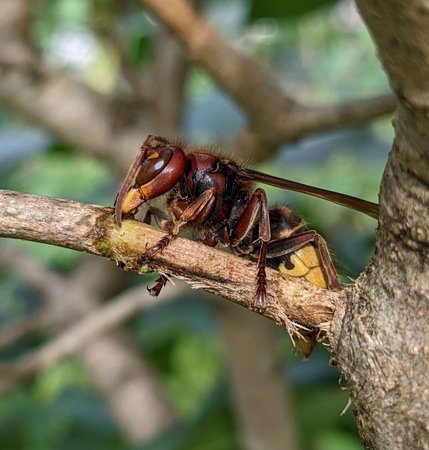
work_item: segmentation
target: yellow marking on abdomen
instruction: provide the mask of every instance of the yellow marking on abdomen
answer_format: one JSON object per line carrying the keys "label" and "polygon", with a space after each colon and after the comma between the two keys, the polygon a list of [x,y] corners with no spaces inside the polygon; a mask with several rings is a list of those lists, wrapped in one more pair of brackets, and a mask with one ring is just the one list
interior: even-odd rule
{"label": "yellow marking on abdomen", "polygon": [[303,277],[312,284],[324,288],[328,287],[325,275],[321,263],[319,255],[315,247],[309,244],[290,255],[290,262],[295,266],[291,269],[287,269],[284,263],[280,263],[278,267],[279,271],[287,275],[297,277]]}

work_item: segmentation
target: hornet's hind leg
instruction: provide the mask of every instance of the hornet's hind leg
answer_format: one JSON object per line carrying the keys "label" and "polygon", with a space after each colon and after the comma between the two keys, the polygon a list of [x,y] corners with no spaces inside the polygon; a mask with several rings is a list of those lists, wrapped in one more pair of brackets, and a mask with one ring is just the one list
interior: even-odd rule
{"label": "hornet's hind leg", "polygon": [[253,310],[257,312],[263,312],[266,307],[267,286],[266,273],[266,267],[267,245],[271,238],[271,233],[269,215],[265,191],[259,188],[254,191],[254,192],[231,233],[230,240],[231,247],[237,247],[248,235],[250,231],[255,224],[259,223],[258,239],[260,243],[259,255],[257,264],[256,287],[256,293],[253,305]]}

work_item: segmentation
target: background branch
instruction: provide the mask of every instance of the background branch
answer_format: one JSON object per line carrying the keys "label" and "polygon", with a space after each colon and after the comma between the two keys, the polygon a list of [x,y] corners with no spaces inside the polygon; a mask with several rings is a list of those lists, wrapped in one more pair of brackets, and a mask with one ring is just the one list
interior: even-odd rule
{"label": "background branch", "polygon": [[[137,443],[152,439],[171,427],[177,420],[177,414],[142,351],[138,349],[127,330],[117,325],[140,308],[155,304],[147,298],[145,286],[137,287],[124,292],[104,306],[99,306],[104,297],[119,289],[124,277],[112,265],[96,259],[91,259],[81,263],[75,271],[65,277],[48,269],[29,256],[3,245],[0,254],[0,263],[9,272],[13,272],[41,295],[44,305],[41,311],[2,328],[0,334],[1,342],[7,341],[11,343],[25,332],[42,332],[41,325],[45,326],[44,333],[61,331],[59,335],[35,350],[1,365],[0,390],[4,392],[18,387],[30,377],[72,353],[77,353],[91,377],[93,384],[104,397],[128,441]],[[36,324],[40,316],[45,319],[40,325],[23,329],[23,325]],[[168,301],[173,293],[167,291],[163,301]]]}
{"label": "background branch", "polygon": [[[218,305],[218,319],[225,347],[229,374],[233,388],[231,393],[237,413],[237,418],[241,430],[240,439],[241,448],[248,450],[259,450],[263,449],[278,450],[284,450],[286,442],[288,450],[295,450],[299,448],[296,430],[295,419],[292,411],[291,396],[290,390],[284,382],[284,377],[276,351],[278,340],[273,328],[268,321],[261,321],[259,317],[249,311],[244,311],[236,305],[227,302],[223,302]],[[286,397],[287,401],[277,401],[281,397]],[[236,323],[240,323],[239,329]]]}
{"label": "background branch", "polygon": [[[8,363],[0,363],[0,375],[2,379],[0,383],[0,394],[5,391],[33,376],[39,371],[52,365],[60,360],[77,352],[86,346],[90,346],[94,339],[116,327],[142,309],[153,306],[153,299],[145,293],[145,288],[139,287],[130,290],[111,300],[107,305],[91,308],[91,311],[80,320],[78,320],[42,347],[20,358],[16,361]],[[177,292],[172,292],[170,287],[160,300],[160,302],[170,301]],[[37,319],[33,317],[33,321]]]}
{"label": "background branch", "polygon": [[[396,102],[392,95],[379,96],[367,99],[326,106],[305,105],[277,85],[267,72],[255,62],[234,48],[186,2],[179,0],[169,3],[153,0],[139,0],[148,8],[166,25],[173,30],[175,38],[180,39],[193,59],[205,68],[226,92],[236,100],[250,120],[248,128],[239,135],[239,145],[246,147],[246,153],[253,158],[262,147],[267,155],[271,155],[280,143],[290,142],[310,132],[334,129],[343,126],[352,126],[363,123],[393,111]],[[4,41],[0,45],[0,99],[33,122],[39,124],[70,144],[103,158],[125,171],[143,137],[151,131],[141,124],[130,121],[113,133],[111,127],[116,121],[115,108],[102,96],[62,72],[44,66],[42,62],[27,57],[25,65],[15,64],[7,59],[1,59],[1,46],[7,45]],[[173,63],[182,64],[180,54]],[[173,121],[178,115],[170,109]],[[165,118],[165,110],[161,104],[162,111]],[[69,99],[67,103],[62,102],[64,98]],[[21,42],[15,37],[16,44]],[[171,125],[166,131],[171,132]]]}
{"label": "background branch", "polygon": [[164,24],[169,27],[186,48],[190,58],[205,68],[223,89],[240,105],[250,121],[249,128],[246,132],[246,139],[239,140],[249,144],[249,154],[257,154],[257,143],[261,143],[272,149],[279,143],[292,141],[309,132],[320,131],[345,126],[352,126],[363,123],[381,115],[393,112],[396,104],[396,98],[391,94],[329,106],[306,105],[278,85],[267,71],[263,69],[255,60],[251,59],[228,43],[213,26],[199,15],[188,2],[181,0],[173,0],[167,3],[159,0],[138,0],[145,6]]}

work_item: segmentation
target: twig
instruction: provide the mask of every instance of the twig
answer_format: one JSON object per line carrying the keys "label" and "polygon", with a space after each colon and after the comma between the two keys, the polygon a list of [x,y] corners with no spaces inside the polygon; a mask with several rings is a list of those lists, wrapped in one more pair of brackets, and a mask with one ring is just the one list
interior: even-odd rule
{"label": "twig", "polygon": [[237,136],[238,148],[244,148],[247,156],[252,160],[258,161],[262,156],[265,161],[272,158],[277,151],[281,143],[289,142],[310,134],[345,127],[352,127],[364,124],[373,119],[392,113],[397,105],[397,98],[392,94],[385,94],[369,98],[354,100],[342,103],[322,106],[301,105],[281,123],[267,136],[260,133],[256,133],[251,129],[245,129]]}
{"label": "twig", "polygon": [[17,341],[28,335],[40,332],[54,325],[57,321],[57,319],[53,313],[48,309],[35,313],[30,316],[19,319],[1,326],[0,329],[0,350],[13,344]]}
{"label": "twig", "polygon": [[[47,304],[42,309],[31,315],[0,326],[0,349],[9,346],[26,335],[43,331],[56,326],[61,326],[77,320],[83,315],[94,316],[96,310],[104,317],[99,317],[101,323],[95,323],[92,332],[88,335],[92,338],[110,328],[114,325],[124,321],[134,312],[134,308],[140,309],[157,305],[179,295],[182,290],[183,284],[175,284],[174,289],[168,285],[163,291],[163,295],[156,300],[148,294],[146,286],[139,285],[110,300],[108,307],[104,308],[97,307],[94,302],[88,301],[91,295],[90,288],[86,294],[79,289],[79,294],[83,299],[88,308],[84,308],[71,298],[71,286],[76,285],[76,281],[80,281],[80,288],[82,288],[82,281],[79,273],[70,275],[67,279],[46,268],[28,256],[7,246],[0,246],[0,267],[14,273],[18,276],[33,289],[40,291]],[[82,270],[88,270],[87,264],[82,264],[86,267]],[[80,323],[75,328],[79,327]]]}
{"label": "twig", "polygon": [[279,137],[282,141],[286,140],[288,141],[300,136],[308,134],[327,130],[337,128],[360,125],[370,120],[393,112],[397,104],[397,100],[395,96],[389,93],[368,98],[358,99],[336,104],[320,106],[306,106],[297,111],[296,119],[292,118],[288,121],[288,126],[283,126],[279,131]]}
{"label": "twig", "polygon": [[[130,317],[142,308],[151,307],[154,303],[154,299],[144,294],[144,290],[140,286],[126,292],[105,306],[93,309],[90,314],[69,327],[58,336],[39,349],[21,358],[16,362],[0,364],[0,375],[3,375],[3,379],[0,383],[0,392],[10,389],[14,385],[34,375],[40,370],[47,368],[61,359],[78,351],[97,337],[113,328]],[[177,293],[176,289],[169,292],[159,300],[163,302],[173,299]]]}
{"label": "twig", "polygon": [[[79,355],[87,370],[91,375],[94,386],[102,393],[113,415],[121,425],[124,432],[130,442],[142,442],[152,439],[173,425],[177,420],[177,415],[151,366],[124,328],[115,326],[115,316],[106,322],[106,330],[101,325],[90,331],[102,333],[96,336],[87,331],[88,343],[82,346],[84,340],[75,335],[81,345]],[[12,251],[3,245],[0,251],[0,264],[6,265],[6,270],[13,271],[31,287],[39,291],[46,305],[42,313],[47,312],[54,321],[51,325],[58,329],[69,327],[93,312],[104,299],[115,293],[125,277],[111,264],[101,259],[88,258],[66,277],[57,274],[22,252]],[[4,371],[9,371],[9,376],[3,376],[3,390],[17,387],[43,365],[46,358],[46,352],[44,348],[13,363],[3,365]],[[132,301],[129,296],[140,297],[142,306],[155,304],[148,296],[144,285],[118,297],[123,303]],[[66,356],[72,338],[72,347],[76,342],[70,334],[68,339],[58,339],[64,347],[56,348],[49,343],[45,345],[59,358]],[[110,305],[118,313],[116,320],[126,320],[126,313],[133,313],[132,308],[120,308]],[[14,331],[19,324],[10,324],[9,331]],[[167,290],[161,301],[168,300],[170,296]],[[39,318],[34,314],[26,322],[35,321]],[[58,360],[54,356],[48,361],[53,364]]]}
{"label": "twig", "polygon": [[[167,273],[190,282],[194,288],[201,288],[228,299],[248,308],[254,303],[256,264],[229,254],[180,237],[146,267],[141,267],[136,261],[139,256],[144,253],[147,245],[153,245],[164,235],[161,231],[134,220],[125,220],[120,229],[114,224],[111,208],[106,208],[53,198],[0,190],[0,206],[3,212],[0,218],[0,236],[43,242],[107,257],[123,263],[127,269],[139,273],[149,270]],[[288,328],[294,324],[327,330],[340,294],[318,288],[302,280],[285,277],[277,271],[268,270],[268,306],[263,315]]]}

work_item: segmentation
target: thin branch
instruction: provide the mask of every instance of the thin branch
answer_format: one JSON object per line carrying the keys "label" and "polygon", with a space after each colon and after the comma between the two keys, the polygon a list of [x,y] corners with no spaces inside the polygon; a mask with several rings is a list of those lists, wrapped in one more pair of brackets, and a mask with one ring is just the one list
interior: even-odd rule
{"label": "thin branch", "polygon": [[343,127],[361,125],[375,118],[386,115],[393,112],[397,105],[397,100],[395,96],[389,93],[368,98],[352,100],[342,103],[321,106],[313,105],[309,105],[300,108],[295,117],[291,117],[287,124],[278,129],[279,136],[277,137],[282,141],[289,141],[309,133],[313,133]]}
{"label": "thin branch", "polygon": [[[16,362],[0,364],[0,375],[4,375],[0,383],[0,393],[25,380],[34,375],[39,371],[56,363],[61,359],[75,353],[91,343],[95,338],[112,329],[132,316],[141,309],[154,306],[154,299],[144,293],[140,286],[125,292],[106,305],[94,309],[82,319],[70,326],[58,336],[42,347],[21,358]],[[159,301],[164,302],[176,297],[177,289],[171,289]]]}
{"label": "thin branch", "polygon": [[393,112],[396,106],[396,101],[394,95],[388,94],[362,100],[358,100],[335,105],[321,106],[304,105],[296,98],[281,88],[267,72],[259,64],[236,49],[222,37],[212,25],[204,19],[184,0],[173,0],[166,2],[159,0],[138,0],[171,29],[187,50],[190,58],[205,68],[219,84],[244,110],[250,120],[250,127],[246,134],[252,135],[255,147],[257,141],[270,144],[273,149],[275,144],[296,139],[309,132],[320,131],[345,126],[351,126],[363,123],[380,116]]}
{"label": "thin branch", "polygon": [[279,88],[265,70],[249,58],[232,47],[217,31],[211,24],[202,18],[188,2],[181,0],[172,0],[168,2],[157,0],[138,0],[142,5],[146,7],[164,23],[184,45],[191,59],[197,62],[205,68],[228,94],[238,102],[242,107],[253,123],[272,126],[278,119],[278,111],[290,111],[295,105],[294,101]]}
{"label": "thin branch", "polygon": [[57,323],[57,317],[47,308],[39,312],[33,314],[27,317],[22,318],[3,325],[0,328],[0,350],[1,350],[13,344],[23,338],[29,335],[41,332],[54,325]]}
{"label": "thin branch", "polygon": [[[172,426],[177,420],[177,415],[150,365],[125,329],[117,326],[116,321],[125,320],[128,314],[134,313],[131,296],[136,300],[139,296],[142,307],[155,304],[148,296],[144,286],[131,290],[111,301],[120,301],[122,307],[117,303],[106,305],[107,310],[99,309],[103,317],[102,324],[89,325],[90,329],[80,326],[80,320],[89,316],[98,308],[101,301],[115,293],[125,277],[111,264],[101,259],[88,258],[66,277],[60,276],[22,252],[8,251],[8,246],[2,246],[0,253],[0,263],[6,263],[6,270],[13,271],[32,287],[38,290],[47,306],[42,312],[48,311],[54,321],[51,325],[60,330],[72,326],[75,333],[80,330],[81,334],[68,334],[68,338],[62,337],[48,343],[43,348],[23,357],[16,362],[6,364],[2,367],[10,376],[3,376],[1,385],[4,390],[16,387],[41,368],[67,355],[73,344],[91,377],[94,385],[103,395],[113,415],[121,425],[127,438],[132,442],[138,442],[150,440]],[[9,331],[13,331],[19,324],[10,325]],[[168,290],[162,301],[168,300],[170,296]],[[34,315],[27,320],[37,321],[38,317]],[[84,336],[89,339],[85,346],[83,340]]]}
{"label": "thin branch", "polygon": [[[0,236],[49,243],[110,258],[123,263],[127,269],[139,273],[151,270],[167,273],[190,282],[194,288],[203,288],[210,292],[228,299],[248,308],[252,306],[255,293],[255,264],[243,259],[190,240],[179,238],[147,266],[141,267],[136,261],[149,245],[153,245],[164,235],[161,231],[134,220],[125,220],[119,229],[114,223],[111,208],[106,208],[53,198],[0,190],[0,205],[4,212],[0,217]],[[321,289],[301,280],[282,276],[278,271],[268,270],[268,306],[263,315],[289,328],[295,324],[327,331],[336,303],[340,297],[339,293]]]}
{"label": "thin branch", "polygon": [[336,104],[322,106],[318,105],[309,105],[297,107],[292,114],[288,115],[282,123],[268,136],[255,132],[251,129],[245,129],[237,137],[238,147],[245,149],[245,154],[253,160],[258,160],[262,157],[266,160],[271,158],[276,154],[281,143],[290,142],[307,135],[339,128],[359,126],[372,120],[392,113],[397,105],[397,98],[392,94],[385,94],[369,98],[354,100]]}
{"label": "thin branch", "polygon": [[[42,309],[29,316],[4,324],[0,328],[0,349],[8,346],[29,334],[37,333],[58,326],[63,326],[73,321],[78,321],[82,315],[96,318],[95,311],[100,311],[99,323],[94,323],[89,336],[93,338],[127,319],[137,310],[151,307],[172,299],[180,294],[184,285],[166,286],[161,297],[156,302],[149,295],[145,285],[138,285],[111,299],[107,307],[99,307],[89,300],[90,288],[85,296],[80,289],[78,294],[84,301],[87,306],[86,310],[70,297],[70,285],[76,284],[75,279],[83,285],[79,275],[75,274],[70,276],[66,279],[43,266],[28,256],[11,247],[1,245],[0,250],[0,268],[14,273],[18,276],[33,289],[40,291],[47,303]],[[80,322],[74,328],[85,330],[85,327],[79,328]],[[76,350],[81,345],[75,342]],[[84,270],[88,270],[87,264],[82,264],[85,266]],[[82,340],[76,336],[77,342]],[[67,356],[61,353],[59,357]]]}

